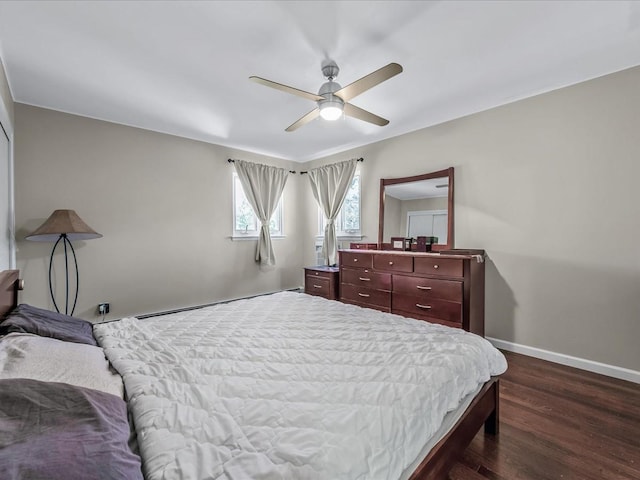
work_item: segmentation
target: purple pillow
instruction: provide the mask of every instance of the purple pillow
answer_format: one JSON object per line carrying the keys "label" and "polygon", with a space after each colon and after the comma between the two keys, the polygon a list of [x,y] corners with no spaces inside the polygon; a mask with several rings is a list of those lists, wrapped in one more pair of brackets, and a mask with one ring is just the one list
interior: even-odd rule
{"label": "purple pillow", "polygon": [[15,378],[0,380],[0,478],[7,480],[29,479],[34,480],[143,480],[140,458],[132,452],[128,445],[130,432],[126,403],[117,396],[95,390],[65,384]]}
{"label": "purple pillow", "polygon": [[97,346],[91,323],[81,319],[20,303],[15,309],[8,313],[7,317],[0,323],[0,335],[5,335],[14,332],[34,334],[45,337],[51,337],[60,340]]}

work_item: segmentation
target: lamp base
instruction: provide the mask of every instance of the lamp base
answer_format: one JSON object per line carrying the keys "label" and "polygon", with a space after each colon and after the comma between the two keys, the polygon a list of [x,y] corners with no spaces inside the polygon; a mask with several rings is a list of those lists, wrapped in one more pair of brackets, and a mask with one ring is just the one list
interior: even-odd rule
{"label": "lamp base", "polygon": [[[66,234],[62,233],[55,243],[51,252],[49,270],[49,286],[50,294],[54,307],[59,314],[60,310],[56,301],[53,289],[53,261],[55,252],[58,245],[62,242],[64,249],[65,277],[65,315],[73,315],[75,310],[78,296],[79,282],[79,277],[77,260],[74,248]],[[71,312],[69,312],[69,268],[68,249],[72,250],[71,251],[75,268],[75,277],[76,281],[75,290],[75,295]]]}

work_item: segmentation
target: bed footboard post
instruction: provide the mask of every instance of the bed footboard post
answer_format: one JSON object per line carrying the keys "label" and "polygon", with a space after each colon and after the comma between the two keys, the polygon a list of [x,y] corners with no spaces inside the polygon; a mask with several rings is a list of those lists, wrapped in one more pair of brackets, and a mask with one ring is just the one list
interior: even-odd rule
{"label": "bed footboard post", "polygon": [[499,433],[499,381],[500,380],[496,379],[492,386],[492,393],[494,401],[494,408],[490,415],[489,415],[484,423],[484,430],[486,434],[495,435]]}

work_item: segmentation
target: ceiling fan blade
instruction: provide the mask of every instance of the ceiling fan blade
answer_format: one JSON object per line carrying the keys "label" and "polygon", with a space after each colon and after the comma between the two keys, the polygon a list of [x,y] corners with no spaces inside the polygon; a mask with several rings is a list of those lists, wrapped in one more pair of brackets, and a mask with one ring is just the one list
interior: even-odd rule
{"label": "ceiling fan blade", "polygon": [[248,78],[257,83],[276,89],[298,96],[314,101],[324,100],[322,99],[324,98],[316,94],[297,89],[289,86],[272,81],[256,76],[252,76]]}
{"label": "ceiling fan blade", "polygon": [[344,103],[344,114],[379,126],[384,126],[388,124],[389,120],[385,119],[360,108],[348,103]]}
{"label": "ceiling fan blade", "polygon": [[319,116],[320,112],[319,108],[315,108],[315,109],[306,114],[284,130],[287,132],[291,132],[306,124],[310,122]]}
{"label": "ceiling fan blade", "polygon": [[362,93],[402,72],[403,70],[402,66],[396,63],[391,63],[342,88],[334,93],[336,95],[347,102]]}

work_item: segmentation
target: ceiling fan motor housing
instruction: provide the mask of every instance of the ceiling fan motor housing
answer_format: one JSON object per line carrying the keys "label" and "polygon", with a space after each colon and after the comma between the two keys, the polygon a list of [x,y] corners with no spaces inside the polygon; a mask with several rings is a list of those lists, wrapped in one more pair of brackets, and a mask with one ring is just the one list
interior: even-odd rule
{"label": "ceiling fan motor housing", "polygon": [[[324,101],[329,100],[339,101],[340,103],[344,103],[343,99],[333,94],[342,88],[340,84],[336,82],[330,80],[330,81],[324,83],[319,89],[318,94],[326,99]],[[319,103],[323,102],[321,99]]]}
{"label": "ceiling fan motor housing", "polygon": [[331,80],[337,78],[339,72],[339,68],[336,63],[332,60],[322,62],[322,69],[323,75],[327,78]]}

